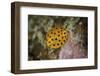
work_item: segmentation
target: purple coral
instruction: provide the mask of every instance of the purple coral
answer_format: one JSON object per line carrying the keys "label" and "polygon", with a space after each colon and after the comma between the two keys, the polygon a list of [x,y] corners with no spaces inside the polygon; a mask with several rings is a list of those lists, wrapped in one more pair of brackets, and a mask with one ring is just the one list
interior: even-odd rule
{"label": "purple coral", "polygon": [[81,44],[75,44],[74,41],[73,42],[70,38],[68,41],[69,42],[64,43],[66,44],[61,48],[59,55],[59,59],[68,59],[81,58],[86,58],[87,57],[86,50],[81,48],[80,47],[79,45]]}

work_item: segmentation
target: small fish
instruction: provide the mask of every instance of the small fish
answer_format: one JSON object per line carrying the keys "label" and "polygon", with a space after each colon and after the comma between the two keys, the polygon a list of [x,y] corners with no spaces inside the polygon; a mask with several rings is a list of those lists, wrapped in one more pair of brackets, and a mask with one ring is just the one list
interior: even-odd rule
{"label": "small fish", "polygon": [[59,48],[64,45],[64,43],[68,41],[69,33],[69,31],[64,29],[62,26],[56,26],[54,27],[47,32],[46,37],[46,45],[50,48],[56,49]]}

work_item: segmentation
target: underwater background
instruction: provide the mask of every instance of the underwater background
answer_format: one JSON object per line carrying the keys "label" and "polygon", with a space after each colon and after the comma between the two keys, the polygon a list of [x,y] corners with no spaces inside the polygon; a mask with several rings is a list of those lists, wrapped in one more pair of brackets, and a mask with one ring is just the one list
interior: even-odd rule
{"label": "underwater background", "polygon": [[88,18],[86,17],[80,17],[58,16],[53,16],[37,15],[28,15],[28,60],[45,60],[62,59],[70,59],[83,58],[87,58],[88,56],[88,32],[87,34],[88,28]]}

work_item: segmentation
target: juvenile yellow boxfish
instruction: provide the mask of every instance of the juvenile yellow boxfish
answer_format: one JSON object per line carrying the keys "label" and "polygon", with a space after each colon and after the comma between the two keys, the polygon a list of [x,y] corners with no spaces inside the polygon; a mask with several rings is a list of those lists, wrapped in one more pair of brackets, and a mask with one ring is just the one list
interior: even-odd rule
{"label": "juvenile yellow boxfish", "polygon": [[64,45],[64,43],[68,41],[69,33],[69,31],[64,29],[62,26],[56,26],[54,27],[47,32],[46,37],[46,43],[47,47],[55,49],[59,48]]}

